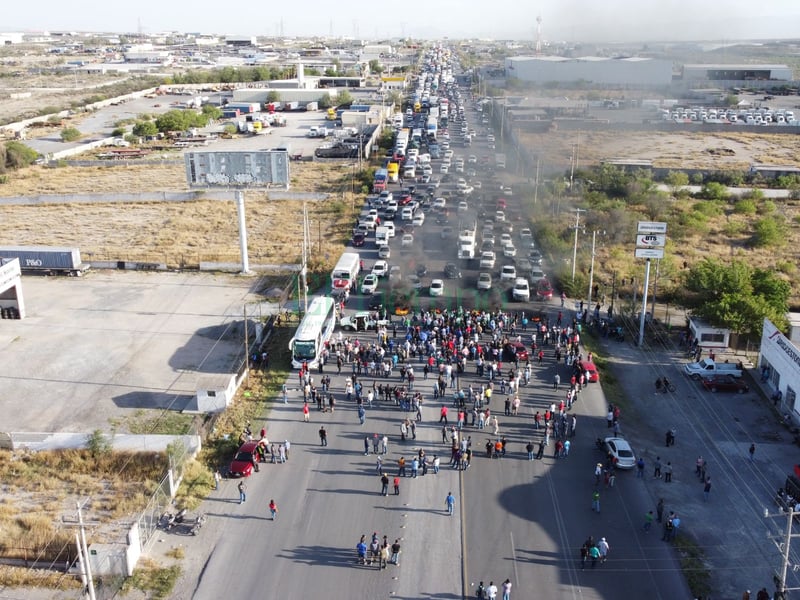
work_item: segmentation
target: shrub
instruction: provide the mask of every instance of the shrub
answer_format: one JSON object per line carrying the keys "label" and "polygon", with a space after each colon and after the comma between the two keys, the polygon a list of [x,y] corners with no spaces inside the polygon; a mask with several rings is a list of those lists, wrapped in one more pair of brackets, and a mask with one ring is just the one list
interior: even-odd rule
{"label": "shrub", "polygon": [[757,210],[756,202],[752,199],[747,199],[743,198],[736,201],[734,205],[734,211],[736,214],[749,215],[755,215]]}
{"label": "shrub", "polygon": [[797,267],[795,263],[790,261],[777,261],[775,265],[776,270],[781,272],[787,275],[794,275],[797,271]]}
{"label": "shrub", "polygon": [[775,202],[771,200],[764,200],[758,207],[758,213],[762,215],[768,215],[774,213],[777,209]]}
{"label": "shrub", "polygon": [[60,136],[63,142],[68,142],[75,141],[81,137],[81,133],[77,128],[71,127],[67,127],[61,130]]}
{"label": "shrub", "polygon": [[754,230],[753,244],[758,247],[777,247],[785,244],[786,240],[786,228],[784,224],[776,219],[769,217],[765,217],[755,223]]}

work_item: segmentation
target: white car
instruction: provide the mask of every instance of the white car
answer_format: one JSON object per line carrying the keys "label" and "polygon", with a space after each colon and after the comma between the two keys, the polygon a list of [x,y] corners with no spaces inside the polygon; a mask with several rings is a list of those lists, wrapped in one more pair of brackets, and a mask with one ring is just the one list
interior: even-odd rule
{"label": "white car", "polygon": [[604,441],[605,448],[613,457],[617,459],[616,467],[622,469],[633,469],[636,465],[636,458],[632,449],[628,442],[624,439],[617,437],[606,437]]}
{"label": "white car", "polygon": [[513,281],[517,279],[516,269],[514,265],[506,265],[502,267],[500,278],[503,281]]}
{"label": "white car", "polygon": [[513,245],[509,244],[504,246],[503,247],[503,253],[504,257],[512,258],[516,257],[517,253],[516,249]]}
{"label": "white car", "polygon": [[473,183],[473,187],[476,189],[482,189],[482,182],[480,181],[474,181]]}
{"label": "white car", "polygon": [[449,165],[445,163],[440,166],[439,172],[442,174],[447,174],[449,171]]}
{"label": "white car", "polygon": [[506,218],[504,211],[500,210],[497,210],[495,214],[495,220],[499,222],[505,222]]}
{"label": "white car", "polygon": [[477,156],[473,155],[469,155],[467,159],[467,162],[470,164],[477,164]]}
{"label": "white car", "polygon": [[456,163],[455,169],[456,173],[464,173],[464,167],[463,163]]}
{"label": "white car", "polygon": [[387,275],[389,270],[388,263],[384,260],[378,260],[374,265],[371,272],[373,274],[377,277],[383,277]]}
{"label": "white car", "polygon": [[516,278],[512,292],[512,296],[514,300],[521,301],[526,301],[530,300],[530,288],[527,279],[523,278]]}
{"label": "white car", "polygon": [[430,296],[435,297],[442,296],[444,292],[444,283],[442,279],[433,279],[430,286],[429,290]]}
{"label": "white car", "polygon": [[496,261],[495,253],[491,251],[481,252],[480,265],[480,269],[493,269],[495,265],[495,259]]}
{"label": "white car", "polygon": [[407,280],[411,286],[415,290],[422,290],[422,284],[421,280],[418,276],[414,275],[407,276]]}
{"label": "white car", "polygon": [[520,236],[521,240],[530,242],[532,239],[532,233],[530,228],[523,228],[520,232]]}
{"label": "white car", "polygon": [[445,208],[446,206],[446,199],[442,197],[439,197],[434,199],[432,207],[437,210],[441,210]]}
{"label": "white car", "polygon": [[396,282],[402,280],[402,273],[399,265],[392,265],[389,270],[389,280],[392,282]]}
{"label": "white car", "polygon": [[366,276],[363,281],[361,287],[361,294],[373,294],[378,286],[378,277],[374,274],[371,273]]}
{"label": "white car", "polygon": [[500,245],[504,247],[506,246],[513,245],[513,241],[511,235],[508,233],[502,233],[500,237]]}
{"label": "white car", "polygon": [[457,210],[460,212],[464,212],[469,210],[469,208],[468,204],[466,200],[460,200],[457,206]]}
{"label": "white car", "polygon": [[389,259],[391,256],[390,246],[386,245],[385,246],[381,246],[378,251],[378,257],[381,259]]}
{"label": "white car", "polygon": [[391,221],[387,221],[384,223],[382,223],[382,226],[386,228],[388,237],[395,237],[395,235],[396,231],[394,223]]}
{"label": "white car", "polygon": [[404,247],[409,247],[413,246],[414,242],[414,238],[412,234],[408,233],[402,236],[401,241],[401,246]]}
{"label": "white car", "polygon": [[415,226],[423,226],[425,218],[425,216],[423,212],[417,212],[414,216],[412,220],[412,224]]}
{"label": "white car", "polygon": [[478,275],[477,288],[479,290],[490,290],[492,287],[492,279],[490,273],[483,272]]}
{"label": "white car", "polygon": [[451,150],[449,149],[445,151],[444,156],[444,157],[448,159],[452,158],[454,154],[453,150]]}

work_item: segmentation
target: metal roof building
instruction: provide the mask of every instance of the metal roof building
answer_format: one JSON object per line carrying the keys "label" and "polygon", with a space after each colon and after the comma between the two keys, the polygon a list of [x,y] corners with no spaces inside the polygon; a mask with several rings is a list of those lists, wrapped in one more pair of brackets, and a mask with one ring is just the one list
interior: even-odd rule
{"label": "metal roof building", "polygon": [[730,81],[755,81],[759,80],[776,81],[792,81],[793,77],[792,69],[786,65],[754,64],[685,64],[682,69],[682,79],[687,80]]}
{"label": "metal roof building", "polygon": [[555,56],[516,56],[505,59],[506,77],[534,83],[570,83],[582,81],[602,85],[644,87],[669,86],[672,81],[673,66],[671,61],[636,57],[619,58],[595,57],[568,58]]}

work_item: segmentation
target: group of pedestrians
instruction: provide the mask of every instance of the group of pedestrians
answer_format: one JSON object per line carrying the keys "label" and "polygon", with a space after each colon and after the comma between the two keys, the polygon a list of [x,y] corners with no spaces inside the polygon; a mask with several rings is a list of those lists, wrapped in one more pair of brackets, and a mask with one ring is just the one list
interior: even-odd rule
{"label": "group of pedestrians", "polygon": [[388,564],[399,565],[399,558],[401,550],[401,546],[399,538],[390,544],[387,535],[383,535],[382,540],[377,532],[373,532],[369,543],[366,535],[361,535],[360,539],[356,546],[357,559],[357,563],[363,565],[370,566],[374,563],[379,570],[386,568]]}
{"label": "group of pedestrians", "polygon": [[488,586],[485,586],[483,581],[480,581],[476,591],[476,597],[480,599],[491,600],[496,600],[498,597],[498,593],[502,594],[501,599],[504,600],[510,600],[512,585],[510,579],[506,579],[499,588],[491,580]]}
{"label": "group of pedestrians", "polygon": [[599,541],[595,542],[593,536],[589,536],[580,549],[581,570],[584,570],[587,562],[590,562],[591,568],[594,569],[598,563],[602,565],[606,562],[610,551],[610,546],[605,537],[601,537]]}

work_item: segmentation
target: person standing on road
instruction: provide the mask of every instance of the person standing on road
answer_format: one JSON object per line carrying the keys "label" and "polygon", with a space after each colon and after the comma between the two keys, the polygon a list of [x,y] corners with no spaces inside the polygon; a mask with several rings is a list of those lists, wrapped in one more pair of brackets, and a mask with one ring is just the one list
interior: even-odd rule
{"label": "person standing on road", "polygon": [[557,372],[554,377],[553,384],[553,388],[554,390],[558,390],[560,383],[560,376]]}
{"label": "person standing on road", "polygon": [[659,500],[657,504],[657,520],[658,524],[663,522],[664,504],[664,500],[663,498],[659,498]]}
{"label": "person standing on road", "polygon": [[544,440],[540,440],[538,447],[538,450],[536,455],[536,459],[539,460],[543,459],[544,450],[545,448],[545,444]]}
{"label": "person standing on road", "polygon": [[502,586],[502,600],[510,600],[510,596],[512,585],[510,579],[506,579]]}
{"label": "person standing on road", "polygon": [[391,547],[391,558],[389,562],[394,565],[399,565],[399,555],[401,550],[401,546],[399,540],[400,539],[396,539]]}
{"label": "person standing on road", "polygon": [[452,516],[454,512],[455,498],[452,494],[452,492],[448,492],[446,499],[446,508],[448,516]]}
{"label": "person standing on road", "polygon": [[600,556],[600,551],[596,545],[591,545],[588,550],[589,557],[591,558],[591,565],[592,569],[594,569]]}
{"label": "person standing on road", "polygon": [[382,453],[387,455],[388,451],[388,436],[384,434],[383,438],[382,439]]}
{"label": "person standing on road", "polygon": [[662,475],[661,470],[662,470],[662,466],[660,458],[660,456],[657,456],[654,463],[654,473],[653,477],[655,478],[659,478],[660,479]]}
{"label": "person standing on road", "polygon": [[367,456],[369,455],[370,440],[368,435],[366,435],[364,439],[364,455]]}
{"label": "person standing on road", "polygon": [[319,435],[321,444],[321,446],[326,446],[328,445],[327,440],[327,432],[324,427],[325,426],[322,426],[319,431]]}
{"label": "person standing on road", "polygon": [[358,415],[359,421],[361,425],[364,425],[365,421],[366,412],[364,407],[361,403],[358,407]]}
{"label": "person standing on road", "polygon": [[755,444],[751,444],[748,451],[749,452],[750,460],[753,461],[754,459],[755,450],[756,450]]}
{"label": "person standing on road", "polygon": [[447,413],[448,415],[448,410],[447,406],[443,405],[442,404],[440,411],[440,418],[439,423],[443,423],[442,422],[446,425],[448,424]]}
{"label": "person standing on road", "polygon": [[381,482],[382,486],[381,491],[381,495],[386,496],[388,495],[388,491],[389,479],[386,473],[382,473],[381,478]]}
{"label": "person standing on road", "polygon": [[530,441],[526,444],[526,448],[528,459],[529,461],[533,460],[534,454],[534,448],[533,443],[534,442]]}
{"label": "person standing on road", "polygon": [[269,503],[269,509],[271,516],[271,520],[275,521],[278,510],[277,506],[274,500],[275,499],[271,499]]}
{"label": "person standing on road", "polygon": [[498,588],[491,580],[487,589],[486,587],[486,596],[488,600],[496,600],[497,596]]}
{"label": "person standing on road", "polygon": [[394,476],[393,481],[394,495],[399,495],[400,487],[400,480],[399,476]]}
{"label": "person standing on road", "polygon": [[246,499],[246,485],[243,480],[238,483],[238,484],[237,488],[239,492],[239,504],[245,503]]}
{"label": "person standing on road", "polygon": [[304,401],[302,409],[303,417],[303,421],[305,422],[309,422],[310,415],[310,411],[309,406],[307,401]]}
{"label": "person standing on road", "polygon": [[213,489],[218,490],[219,490],[219,486],[221,478],[221,475],[219,469],[215,469],[214,474],[215,488]]}
{"label": "person standing on road", "polygon": [[607,559],[608,552],[610,551],[610,547],[606,540],[603,536],[598,543],[597,546],[601,556],[600,561],[601,563],[605,563]]}
{"label": "person standing on road", "polygon": [[664,481],[667,482],[671,482],[672,480],[672,476],[673,468],[670,461],[668,461],[664,468]]}
{"label": "person standing on road", "polygon": [[649,532],[651,529],[654,518],[654,515],[652,510],[645,515],[645,520],[644,524],[643,529],[645,532]]}
{"label": "person standing on road", "polygon": [[595,490],[592,495],[592,510],[598,512],[596,513],[600,513],[600,495],[598,490]]}
{"label": "person standing on road", "polygon": [[703,489],[704,497],[704,502],[708,502],[711,489],[711,479],[712,478],[708,477],[705,482],[704,485],[704,491]]}

